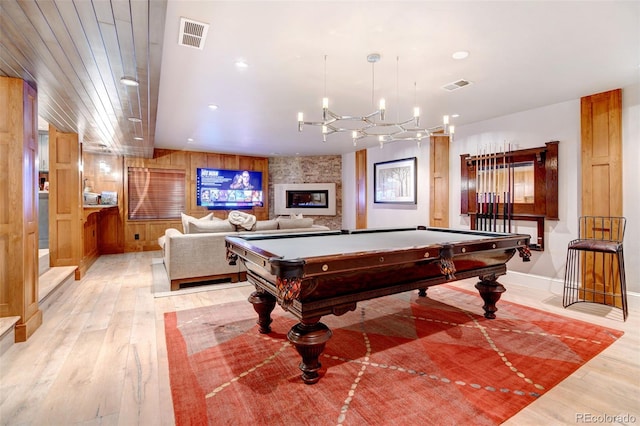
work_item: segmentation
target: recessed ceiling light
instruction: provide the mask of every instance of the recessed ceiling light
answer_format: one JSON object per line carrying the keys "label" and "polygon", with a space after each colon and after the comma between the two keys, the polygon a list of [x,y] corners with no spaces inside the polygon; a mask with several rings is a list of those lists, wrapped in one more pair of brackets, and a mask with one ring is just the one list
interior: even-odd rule
{"label": "recessed ceiling light", "polygon": [[235,66],[240,69],[243,69],[248,68],[248,64],[243,60],[239,60],[235,62]]}
{"label": "recessed ceiling light", "polygon": [[140,118],[134,117],[129,117],[128,120],[135,123],[138,123],[142,121]]}
{"label": "recessed ceiling light", "polygon": [[142,141],[145,140],[141,137],[134,137],[133,139],[137,141]]}
{"label": "recessed ceiling light", "polygon": [[214,104],[210,104],[209,103],[208,108],[212,110],[216,110],[218,109],[218,105]]}
{"label": "recessed ceiling light", "polygon": [[458,60],[467,58],[469,56],[469,52],[467,51],[457,51],[452,54],[452,58]]}
{"label": "recessed ceiling light", "polygon": [[139,86],[139,82],[133,78],[131,77],[122,77],[120,80],[121,83],[127,86],[130,86],[135,87]]}
{"label": "recessed ceiling light", "polygon": [[187,138],[187,143],[191,143],[195,141],[194,140],[193,138]]}
{"label": "recessed ceiling light", "polygon": [[451,114],[452,119],[453,118],[455,118],[459,117],[459,114]]}

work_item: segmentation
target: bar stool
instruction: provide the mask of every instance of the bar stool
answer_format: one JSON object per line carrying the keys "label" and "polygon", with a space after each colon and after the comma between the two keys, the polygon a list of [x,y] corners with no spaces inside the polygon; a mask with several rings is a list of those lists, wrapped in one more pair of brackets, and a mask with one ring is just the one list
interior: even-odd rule
{"label": "bar stool", "polygon": [[623,217],[589,216],[584,216],[579,218],[579,238],[572,241],[568,244],[563,296],[563,304],[565,308],[575,303],[582,302],[598,303],[622,309],[624,322],[628,314],[625,273],[623,251],[623,239],[627,220]]}

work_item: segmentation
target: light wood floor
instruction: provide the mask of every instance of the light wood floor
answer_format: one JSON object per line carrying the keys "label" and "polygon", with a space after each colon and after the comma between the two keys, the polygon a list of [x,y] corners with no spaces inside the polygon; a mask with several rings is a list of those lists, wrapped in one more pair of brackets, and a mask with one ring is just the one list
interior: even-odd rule
{"label": "light wood floor", "polygon": [[[83,280],[74,282],[46,302],[44,309],[44,323],[27,342],[13,345],[0,359],[0,424],[5,425],[70,425],[74,424],[135,425],[173,425],[173,417],[162,316],[166,312],[246,299],[253,289],[249,286],[155,298],[151,291],[151,262],[160,252],[146,252],[103,256],[93,265]],[[614,416],[633,416],[627,424],[640,424],[640,314],[635,307],[625,323],[615,311],[597,305],[583,304],[571,309],[561,309],[559,295],[510,285],[503,299],[626,331],[621,339],[560,384],[504,424],[511,425],[548,425],[590,423],[624,423]],[[472,289],[472,280],[458,284]],[[238,413],[238,425],[242,424],[242,413]],[[598,422],[595,416],[610,416]]]}

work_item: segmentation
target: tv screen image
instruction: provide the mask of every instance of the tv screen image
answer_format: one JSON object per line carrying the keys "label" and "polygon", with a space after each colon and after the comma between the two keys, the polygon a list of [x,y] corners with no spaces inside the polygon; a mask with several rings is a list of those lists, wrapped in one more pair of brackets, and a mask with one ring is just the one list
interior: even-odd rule
{"label": "tv screen image", "polygon": [[198,168],[196,178],[196,200],[198,206],[208,207],[210,209],[250,209],[254,207],[263,207],[262,172],[246,170],[235,170],[204,168]]}

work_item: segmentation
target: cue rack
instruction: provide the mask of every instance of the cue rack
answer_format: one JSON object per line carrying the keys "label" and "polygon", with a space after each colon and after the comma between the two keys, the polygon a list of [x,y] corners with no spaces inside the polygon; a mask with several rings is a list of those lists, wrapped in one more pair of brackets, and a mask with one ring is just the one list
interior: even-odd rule
{"label": "cue rack", "polygon": [[[544,220],[558,220],[558,141],[547,142],[544,147],[517,150],[513,150],[511,144],[506,142],[501,145],[479,147],[475,156],[467,154],[461,155],[461,214],[470,216],[470,228],[474,230],[510,233],[515,231],[515,221],[533,221],[537,223],[537,240],[533,239],[529,248],[533,250],[544,250]],[[525,197],[523,190],[526,186],[528,190]]]}

